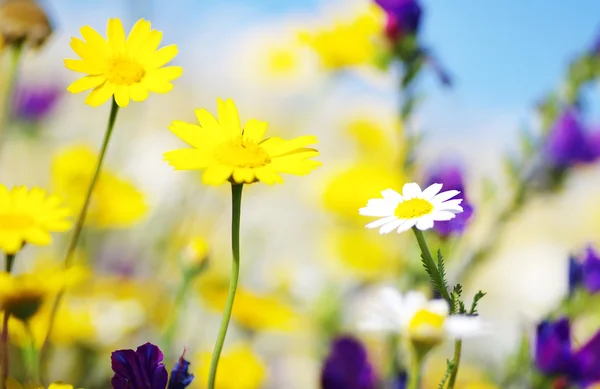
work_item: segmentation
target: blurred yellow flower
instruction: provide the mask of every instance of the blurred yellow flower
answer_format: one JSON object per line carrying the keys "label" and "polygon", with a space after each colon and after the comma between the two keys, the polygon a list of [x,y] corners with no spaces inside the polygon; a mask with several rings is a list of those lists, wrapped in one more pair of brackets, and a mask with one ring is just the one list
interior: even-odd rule
{"label": "blurred yellow flower", "polygon": [[56,294],[62,289],[82,281],[88,273],[80,267],[72,267],[66,270],[42,271],[15,275],[5,272],[0,272],[0,308],[16,318],[24,321],[29,319],[38,312],[44,300]]}
{"label": "blurred yellow flower", "polygon": [[[24,385],[21,384],[13,378],[9,377],[6,381],[6,389],[44,389],[44,386],[40,384],[28,383]],[[52,383],[48,386],[48,389],[73,389],[73,385],[62,383],[64,382],[59,381]]]}
{"label": "blurred yellow flower", "polygon": [[287,141],[275,136],[263,140],[268,124],[254,119],[247,122],[242,130],[236,106],[231,99],[224,101],[218,98],[218,111],[219,121],[203,108],[195,111],[200,126],[178,121],[173,122],[169,129],[193,148],[175,150],[165,153],[165,160],[178,170],[199,170],[204,169],[203,182],[210,185],[218,185],[230,181],[240,184],[260,181],[269,184],[284,182],[279,173],[305,175],[322,164],[309,158],[318,156],[318,151],[307,146],[318,142],[315,136],[303,136]]}
{"label": "blurred yellow flower", "polygon": [[[276,296],[268,294],[257,294],[245,288],[238,287],[232,313],[232,318],[240,325],[248,329],[256,331],[266,331],[270,330],[279,331],[290,331],[297,328],[300,319],[298,315],[291,306],[286,304]],[[199,291],[208,307],[222,313],[226,301],[228,286],[227,280],[216,276],[212,274],[208,274],[199,279]]]}
{"label": "blurred yellow flower", "polygon": [[332,26],[312,33],[304,31],[299,34],[300,39],[311,47],[318,55],[324,67],[331,70],[338,70],[348,67],[373,64],[378,53],[378,43],[384,24],[382,11],[376,7],[369,7],[368,10],[356,16],[350,20],[338,21]]}
{"label": "blurred yellow flower", "polygon": [[[101,228],[114,228],[127,227],[139,221],[147,212],[147,207],[142,193],[131,183],[119,177],[105,167],[101,172],[93,194],[86,218],[86,224]],[[61,194],[74,209],[80,210],[83,204],[87,190],[92,178],[97,158],[96,154],[88,146],[76,145],[64,149],[54,157],[52,165],[52,185],[55,191]]]}
{"label": "blurred yellow flower", "polygon": [[[248,345],[238,345],[233,347],[227,352],[221,355],[217,372],[216,379],[215,389],[257,389],[263,386],[265,380],[267,375],[267,369],[264,363],[256,356]],[[198,382],[205,383],[208,379],[211,353],[203,353],[195,359],[199,361],[196,374],[198,378],[193,382]]]}
{"label": "blurred yellow flower", "polygon": [[130,101],[143,101],[148,97],[149,91],[157,93],[168,93],[173,87],[171,81],[181,76],[182,68],[178,66],[162,67],[170,62],[178,53],[177,45],[169,45],[157,50],[162,38],[162,32],[151,29],[151,23],[143,19],[137,21],[127,38],[120,19],[110,18],[107,25],[107,40],[88,25],[79,29],[84,40],[73,37],[70,46],[81,59],[65,59],[65,64],[68,69],[88,75],[74,82],[68,88],[68,92],[77,93],[93,89],[84,102],[92,106],[99,106],[112,97],[120,107],[126,107]]}
{"label": "blurred yellow flower", "polygon": [[69,209],[62,206],[59,198],[54,195],[47,196],[45,191],[36,187],[30,190],[23,186],[13,188],[9,191],[6,186],[0,184],[0,249],[7,254],[14,254],[20,250],[25,243],[37,245],[48,245],[53,241],[50,232],[67,231],[72,225],[67,219],[70,213]]}
{"label": "blurred yellow flower", "polygon": [[[348,134],[354,138],[357,146],[358,156],[361,161],[366,161],[391,165],[393,164],[399,166],[402,159],[403,150],[400,148],[396,139],[402,135],[403,128],[401,123],[386,124],[374,119],[370,117],[358,117],[349,121],[346,125],[346,130]],[[401,130],[395,132],[398,136],[392,136],[388,130],[393,126]]]}

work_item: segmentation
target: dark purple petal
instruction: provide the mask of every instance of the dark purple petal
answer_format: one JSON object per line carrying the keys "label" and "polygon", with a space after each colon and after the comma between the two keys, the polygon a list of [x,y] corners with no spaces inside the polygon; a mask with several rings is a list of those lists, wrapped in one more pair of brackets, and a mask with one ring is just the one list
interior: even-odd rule
{"label": "dark purple petal", "polygon": [[321,374],[321,389],[373,389],[377,387],[377,378],[374,370],[369,361],[366,349],[359,341],[352,337],[348,336],[344,336],[335,340],[331,346],[330,353],[324,363]]}
{"label": "dark purple petal", "polygon": [[414,0],[374,0],[385,12],[387,16],[386,30],[386,34],[390,39],[394,41],[402,38],[403,36],[417,33],[419,28],[422,14],[422,8],[418,1]]}
{"label": "dark purple petal", "polygon": [[188,372],[190,363],[185,359],[183,354],[175,364],[170,377],[168,384],[168,389],[183,389],[187,387],[194,379],[194,375]]}
{"label": "dark purple petal", "polygon": [[583,126],[578,117],[575,109],[571,108],[565,110],[558,119],[551,130],[546,141],[543,151],[546,158],[549,162],[558,167],[568,167],[580,163],[588,163],[594,161],[597,157],[584,130]]}
{"label": "dark purple petal", "polygon": [[568,285],[569,289],[569,293],[573,293],[576,288],[580,286],[583,282],[583,266],[576,257],[571,256],[569,259],[569,280],[568,278],[569,283]]}
{"label": "dark purple petal", "polygon": [[545,321],[538,324],[535,348],[535,365],[543,374],[552,375],[570,374],[572,366],[572,358],[570,328],[570,324],[567,318],[562,318],[555,322]]}
{"label": "dark purple petal", "polygon": [[588,292],[592,293],[596,293],[600,292],[600,258],[591,246],[586,249],[586,255],[584,260],[582,264],[582,273],[583,283]]}
{"label": "dark purple petal", "polygon": [[137,348],[135,352],[132,350],[120,350],[114,351],[111,355],[112,368],[115,373],[111,381],[114,389],[165,389],[168,377],[167,371],[162,363],[163,355],[159,348],[155,345],[147,343]]}
{"label": "dark purple petal", "polygon": [[61,88],[54,85],[18,85],[15,94],[14,101],[12,106],[13,110],[13,114],[17,119],[34,122],[44,119],[55,107],[61,94]]}
{"label": "dark purple petal", "polygon": [[600,382],[600,331],[598,331],[591,339],[574,354],[573,365],[572,380],[579,383],[581,387],[586,387],[588,384]]}

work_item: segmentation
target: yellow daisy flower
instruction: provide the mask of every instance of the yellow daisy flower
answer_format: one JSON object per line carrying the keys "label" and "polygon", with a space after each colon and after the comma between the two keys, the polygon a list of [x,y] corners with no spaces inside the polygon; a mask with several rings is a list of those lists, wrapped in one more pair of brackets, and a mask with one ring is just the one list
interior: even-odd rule
{"label": "yellow daisy flower", "polygon": [[55,195],[48,196],[44,190],[36,187],[30,190],[23,186],[13,188],[9,191],[5,185],[0,185],[0,249],[6,254],[14,254],[20,250],[25,243],[37,245],[47,245],[51,243],[52,239],[50,232],[67,231],[72,224],[65,218],[71,213],[69,209],[61,206],[61,200]]}
{"label": "yellow daisy flower", "polygon": [[320,162],[308,159],[318,155],[318,151],[307,146],[317,142],[316,136],[301,136],[288,141],[278,137],[263,139],[268,123],[253,119],[247,122],[242,130],[236,106],[231,99],[224,101],[218,98],[218,121],[205,109],[195,110],[200,125],[189,124],[182,121],[174,121],[169,129],[193,148],[174,150],[164,154],[165,160],[178,170],[189,170],[204,169],[203,182],[210,185],[219,185],[229,180],[234,183],[251,183],[259,181],[269,184],[284,182],[279,173],[306,175],[313,169],[321,165]]}
{"label": "yellow daisy flower", "polygon": [[141,19],[134,25],[127,39],[120,18],[110,18],[107,27],[107,40],[89,26],[82,27],[80,31],[84,40],[73,37],[70,46],[81,59],[65,59],[65,64],[68,69],[88,75],[72,83],[67,90],[74,94],[93,89],[84,102],[92,106],[99,106],[112,97],[120,107],[126,107],[131,100],[140,102],[146,99],[150,91],[157,93],[168,93],[173,87],[171,81],[181,76],[182,68],[178,66],[162,67],[175,57],[178,52],[177,45],[170,45],[157,50],[162,38],[162,32],[152,29],[149,21]]}
{"label": "yellow daisy flower", "polygon": [[[257,389],[263,386],[267,378],[267,368],[265,364],[252,350],[248,344],[237,344],[220,358],[219,368],[217,372],[215,389]],[[211,357],[211,353],[207,353],[201,353],[195,360],[201,361],[197,365],[197,369],[195,373],[200,383],[208,380]]]}

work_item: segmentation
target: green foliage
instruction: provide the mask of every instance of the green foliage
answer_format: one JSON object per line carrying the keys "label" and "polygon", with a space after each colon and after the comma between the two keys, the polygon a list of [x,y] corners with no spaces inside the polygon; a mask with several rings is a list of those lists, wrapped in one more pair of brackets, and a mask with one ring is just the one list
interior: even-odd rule
{"label": "green foliage", "polygon": [[479,302],[486,294],[480,290],[474,296],[470,311],[469,312],[470,315],[476,315],[477,313],[477,306]]}
{"label": "green foliage", "polygon": [[444,387],[447,381],[452,373],[454,369],[454,362],[451,360],[447,360],[446,363],[447,365],[446,370],[442,379],[438,387],[438,389],[444,389]]}

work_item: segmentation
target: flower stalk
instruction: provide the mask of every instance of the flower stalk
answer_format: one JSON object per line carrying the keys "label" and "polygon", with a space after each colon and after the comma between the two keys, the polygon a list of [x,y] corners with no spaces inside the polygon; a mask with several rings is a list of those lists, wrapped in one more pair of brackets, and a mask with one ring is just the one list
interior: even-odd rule
{"label": "flower stalk", "polygon": [[239,277],[239,268],[240,254],[239,243],[242,193],[243,184],[236,184],[232,183],[232,252],[233,256],[229,288],[223,316],[216,343],[213,350],[209,374],[208,385],[208,389],[214,389],[218,364],[227,332],[231,316]]}
{"label": "flower stalk", "polygon": [[412,229],[414,233],[421,251],[423,264],[426,270],[431,277],[434,288],[439,292],[442,297],[449,305],[452,314],[454,312],[454,307],[452,301],[452,299],[445,286],[446,282],[435,263],[426,242],[423,232],[414,226]]}
{"label": "flower stalk", "polygon": [[[9,329],[8,331],[9,319],[9,312],[6,310],[4,310],[2,331],[1,335],[2,357],[2,388],[6,388],[6,381],[8,376],[9,366],[8,341],[8,337]],[[15,254],[5,254],[5,271],[11,274],[15,259]]]}
{"label": "flower stalk", "polygon": [[460,363],[461,358],[462,342],[461,340],[456,340],[454,344],[454,355],[453,360],[452,371],[448,383],[447,389],[453,389],[455,385]]}
{"label": "flower stalk", "polygon": [[19,72],[19,66],[24,47],[24,41],[19,41],[14,44],[11,50],[11,59],[5,82],[4,100],[2,116],[0,119],[0,151],[1,151],[6,135],[6,130],[12,114],[12,106],[15,89]]}

